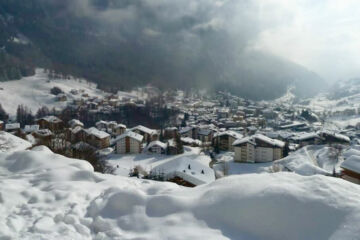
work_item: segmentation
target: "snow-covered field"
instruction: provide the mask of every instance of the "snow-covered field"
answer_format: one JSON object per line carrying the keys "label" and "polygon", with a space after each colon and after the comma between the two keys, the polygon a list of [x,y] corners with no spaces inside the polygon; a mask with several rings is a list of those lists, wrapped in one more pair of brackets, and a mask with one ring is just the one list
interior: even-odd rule
{"label": "snow-covered field", "polygon": [[82,90],[91,96],[103,96],[104,92],[98,89],[95,84],[87,82],[86,80],[80,79],[57,79],[49,80],[48,75],[41,69],[37,69],[34,76],[27,77],[14,81],[0,82],[0,102],[5,110],[12,115],[16,114],[17,106],[22,104],[28,107],[35,113],[41,106],[46,106],[50,109],[53,107],[58,107],[60,108],[66,106],[66,102],[56,102],[56,96],[50,94],[50,89],[56,86],[63,90],[66,94],[69,101],[76,98],[80,98],[81,94],[77,95],[73,95],[69,93],[72,89]]}
{"label": "snow-covered field", "polygon": [[181,155],[175,155],[171,156],[156,154],[133,154],[135,155],[127,154],[114,154],[110,156],[107,160],[110,166],[112,166],[115,170],[114,174],[122,176],[129,176],[129,172],[137,166],[142,166],[140,167],[148,172],[160,165],[162,165],[166,163],[171,162],[179,158],[183,158],[185,157],[198,162],[208,167],[211,160],[207,155],[200,154],[200,148],[185,147],[185,153]]}
{"label": "snow-covered field", "polygon": [[213,183],[194,188],[186,188],[170,183],[156,182],[95,173],[88,163],[80,160],[70,159],[54,154],[45,147],[38,147],[33,150],[21,151],[13,153],[0,153],[0,239],[170,239],[287,239],[357,239],[360,232],[360,187],[342,180],[321,176],[302,177],[293,173],[259,174],[249,174],[224,178]]}

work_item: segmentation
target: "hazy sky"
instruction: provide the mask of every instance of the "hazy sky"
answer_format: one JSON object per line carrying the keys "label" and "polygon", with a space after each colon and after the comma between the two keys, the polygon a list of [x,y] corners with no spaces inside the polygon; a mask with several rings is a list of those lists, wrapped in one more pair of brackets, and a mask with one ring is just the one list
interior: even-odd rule
{"label": "hazy sky", "polygon": [[305,66],[321,75],[324,79],[332,81],[354,77],[360,77],[360,1],[355,0],[257,0],[260,7],[259,16],[263,26],[261,31],[253,45],[254,48],[265,50],[288,59]]}

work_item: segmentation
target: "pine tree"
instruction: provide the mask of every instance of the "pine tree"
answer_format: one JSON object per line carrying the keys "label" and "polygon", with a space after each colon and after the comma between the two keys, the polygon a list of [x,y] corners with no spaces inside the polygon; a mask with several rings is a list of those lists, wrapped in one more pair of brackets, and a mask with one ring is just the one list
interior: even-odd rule
{"label": "pine tree", "polygon": [[7,121],[9,117],[8,115],[3,108],[1,104],[0,105],[0,120],[3,121]]}

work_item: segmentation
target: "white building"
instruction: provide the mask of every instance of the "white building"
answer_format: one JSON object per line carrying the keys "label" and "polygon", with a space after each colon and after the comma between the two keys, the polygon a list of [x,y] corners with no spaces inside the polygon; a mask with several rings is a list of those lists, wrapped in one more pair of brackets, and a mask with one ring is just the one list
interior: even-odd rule
{"label": "white building", "polygon": [[233,143],[235,154],[234,160],[237,162],[246,162],[250,163],[261,162],[268,162],[283,158],[283,150],[285,146],[285,143],[279,140],[273,139],[260,134],[257,134],[250,137],[247,137],[237,140]]}
{"label": "white building", "polygon": [[144,137],[141,135],[137,133],[130,131],[126,131],[125,133],[119,136],[116,140],[116,152],[119,154],[128,154],[126,153],[135,154],[140,153],[142,149],[142,144]]}

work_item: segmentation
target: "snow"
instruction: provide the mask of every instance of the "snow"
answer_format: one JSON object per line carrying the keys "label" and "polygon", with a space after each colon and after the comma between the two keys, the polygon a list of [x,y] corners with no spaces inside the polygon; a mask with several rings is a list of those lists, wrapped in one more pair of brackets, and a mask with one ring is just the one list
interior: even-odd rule
{"label": "snow", "polygon": [[31,151],[24,151],[0,154],[0,214],[0,239],[125,239],[207,239],[212,240],[235,239],[247,239],[251,240],[268,239],[358,239],[360,227],[357,223],[360,221],[360,187],[342,180],[323,176],[304,177],[291,173],[261,174],[248,174],[223,178],[212,183],[193,188],[186,188],[170,183],[144,180],[94,173],[92,167],[85,161],[70,159],[54,154],[45,147],[38,147]]}
{"label": "snow", "polygon": [[144,153],[140,154],[114,154],[110,155],[106,161],[110,166],[114,167],[115,171],[114,174],[122,176],[128,176],[130,171],[135,167],[139,166],[143,169],[149,172],[156,167],[162,164],[173,161],[178,161],[176,160],[185,157],[192,161],[196,161],[203,165],[208,166],[211,160],[209,156],[199,153],[199,148],[193,148],[184,146],[185,154],[175,155],[153,154],[148,154]]}
{"label": "snow", "polygon": [[87,134],[96,136],[97,137],[101,139],[106,138],[111,136],[107,133],[103,131],[96,129],[98,128],[92,127],[91,128],[84,130],[88,133]]}
{"label": "snow", "polygon": [[350,170],[357,173],[360,173],[360,155],[353,155],[350,157],[341,164],[341,166],[342,168]]}
{"label": "snow", "polygon": [[331,175],[334,168],[337,172],[340,170],[341,158],[338,162],[329,156],[332,147],[324,145],[310,145],[302,148],[292,153],[288,156],[282,159],[278,160],[274,162],[274,166],[280,167],[284,169],[281,170],[289,170],[301,175],[308,176],[317,174],[326,175]]}
{"label": "snow", "polygon": [[0,101],[5,111],[11,115],[15,116],[18,105],[22,104],[28,107],[35,113],[41,106],[46,106],[50,109],[54,107],[61,108],[66,106],[67,102],[57,102],[55,95],[50,94],[50,89],[56,86],[63,90],[67,97],[68,101],[81,97],[82,96],[70,94],[70,91],[75,88],[83,91],[91,96],[95,96],[100,97],[105,95],[104,92],[96,88],[96,84],[90,83],[83,79],[58,79],[50,80],[43,69],[37,69],[35,75],[30,77],[25,77],[19,80],[3,82],[0,82],[0,92]]}
{"label": "snow", "polygon": [[185,180],[195,185],[200,185],[205,183],[209,183],[215,181],[215,177],[214,170],[207,166],[201,163],[197,159],[192,157],[183,156],[170,161],[164,163],[159,165],[152,170],[155,171],[163,172],[166,180],[174,178],[175,176],[180,177]]}
{"label": "snow", "polygon": [[134,139],[140,142],[142,142],[142,141],[144,137],[141,135],[137,133],[133,132],[129,130],[127,131],[121,135],[116,138],[117,139],[113,141],[116,142],[117,142],[117,141],[126,137],[129,137]]}
{"label": "snow", "polygon": [[21,150],[24,150],[31,147],[32,145],[31,143],[23,139],[6,132],[2,131],[0,131],[0,153],[3,152],[13,152]]}
{"label": "snow", "polygon": [[262,141],[271,145],[275,147],[279,147],[281,148],[285,146],[285,143],[281,141],[276,139],[272,139],[264,135],[260,134],[255,134],[255,135],[248,137],[242,138],[235,141],[234,140],[233,146],[239,145],[245,143],[249,143],[255,145],[256,145],[255,139],[256,140]]}

